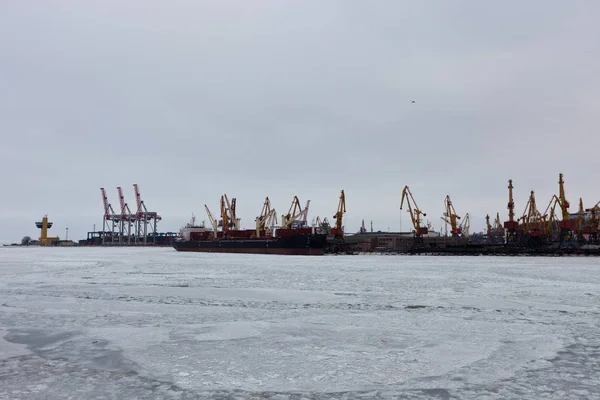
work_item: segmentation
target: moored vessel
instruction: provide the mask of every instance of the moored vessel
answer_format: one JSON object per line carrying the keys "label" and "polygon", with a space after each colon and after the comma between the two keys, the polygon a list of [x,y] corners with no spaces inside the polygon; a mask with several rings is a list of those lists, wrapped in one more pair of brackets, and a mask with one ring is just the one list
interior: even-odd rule
{"label": "moored vessel", "polygon": [[207,234],[199,233],[190,233],[190,240],[179,240],[174,243],[173,247],[178,251],[218,253],[276,254],[285,255],[324,255],[327,239],[327,235],[312,233],[311,229],[288,229],[276,231],[274,237],[255,237],[255,230],[247,230],[231,231],[227,234],[216,238],[212,237],[212,231]]}
{"label": "moored vessel", "polygon": [[269,197],[265,199],[262,212],[255,220],[256,229],[240,229],[240,219],[236,215],[236,199],[229,200],[226,194],[221,199],[220,219],[216,219],[205,204],[211,228],[196,224],[194,219],[181,230],[180,238],[173,245],[174,249],[178,251],[217,253],[278,254],[285,255],[324,255],[327,244],[327,233],[317,232],[315,227],[309,227],[306,223],[309,201],[303,209],[295,195],[289,212],[281,217],[281,226],[276,226],[277,220],[277,214],[271,207]]}

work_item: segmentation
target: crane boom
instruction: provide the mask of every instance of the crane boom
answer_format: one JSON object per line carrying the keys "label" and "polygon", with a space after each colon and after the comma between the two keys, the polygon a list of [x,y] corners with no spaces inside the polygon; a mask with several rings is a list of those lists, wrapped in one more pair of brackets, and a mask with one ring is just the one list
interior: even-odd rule
{"label": "crane boom", "polygon": [[567,221],[570,219],[568,210],[570,206],[570,205],[565,195],[564,184],[563,175],[561,172],[559,175],[559,194],[560,204],[562,215],[562,219],[563,221]]}
{"label": "crane boom", "polygon": [[[272,214],[276,211],[271,209],[271,205],[269,197],[266,197],[263,206],[262,210],[260,214],[256,219],[256,237],[260,237],[264,231],[265,233],[270,221],[272,221]],[[276,222],[276,213],[275,215],[275,224]]]}
{"label": "crane boom", "polygon": [[562,219],[559,224],[562,234],[562,239],[567,239],[572,236],[572,232],[575,228],[575,221],[570,220],[568,209],[569,209],[570,205],[565,195],[563,175],[561,172],[559,175],[559,192],[560,206],[562,214]]}
{"label": "crane boom", "polygon": [[117,187],[117,189],[119,197],[121,212],[121,219],[124,220],[126,219],[126,204],[124,198],[122,187]]}
{"label": "crane boom", "polygon": [[291,205],[287,214],[281,216],[281,229],[292,229],[294,221],[298,219],[302,214],[302,208],[299,200],[297,196],[294,196]]}
{"label": "crane boom", "polygon": [[507,208],[509,212],[509,220],[504,222],[504,228],[508,233],[507,240],[510,244],[516,242],[516,232],[520,224],[515,219],[513,192],[513,188],[512,179],[507,182],[509,183],[508,187],[509,191],[509,199],[508,203]]}
{"label": "crane boom", "polygon": [[113,219],[114,211],[112,211],[112,207],[108,200],[105,189],[101,187],[101,192],[103,201],[104,211],[104,220],[109,221]]}
{"label": "crane boom", "polygon": [[138,218],[141,218],[144,210],[143,209],[143,203],[142,201],[140,192],[139,187],[137,184],[133,184],[136,200],[136,211]]}
{"label": "crane boom", "polygon": [[408,186],[405,186],[402,193],[402,197],[400,207],[402,211],[405,200],[408,207],[408,211],[411,216],[412,223],[415,230],[415,234],[418,236],[428,233],[428,227],[421,227],[421,215],[426,217],[426,213],[422,212],[418,207],[410,190]]}
{"label": "crane boom", "polygon": [[462,232],[462,228],[459,226],[458,221],[461,217],[457,215],[449,195],[447,195],[444,202],[445,206],[444,221],[451,226],[451,236],[459,236]]}
{"label": "crane boom", "polygon": [[222,194],[220,201],[220,216],[221,220],[220,223],[223,232],[227,232],[229,229],[229,216],[227,206],[225,200],[225,198]]}
{"label": "crane boom", "polygon": [[532,236],[540,236],[543,232],[543,217],[537,208],[535,196],[533,189],[530,193],[530,196],[523,214],[521,218],[520,218],[523,222],[523,232]]}
{"label": "crane boom", "polygon": [[503,226],[500,220],[499,214],[498,212],[495,220],[494,223],[494,229],[499,237],[504,237],[505,234]]}
{"label": "crane boom", "polygon": [[213,229],[213,232],[214,238],[217,238],[217,234],[218,230],[217,231],[218,224],[216,220],[214,219],[212,214],[206,204],[204,205],[205,209],[211,225]]}
{"label": "crane boom", "polygon": [[340,235],[344,232],[342,232],[343,226],[343,215],[346,211],[345,195],[344,190],[341,190],[341,192],[337,211],[335,215],[333,217],[336,221],[335,233]]}
{"label": "crane boom", "polygon": [[466,212],[465,216],[460,225],[462,232],[465,237],[469,237],[470,235],[470,214]]}

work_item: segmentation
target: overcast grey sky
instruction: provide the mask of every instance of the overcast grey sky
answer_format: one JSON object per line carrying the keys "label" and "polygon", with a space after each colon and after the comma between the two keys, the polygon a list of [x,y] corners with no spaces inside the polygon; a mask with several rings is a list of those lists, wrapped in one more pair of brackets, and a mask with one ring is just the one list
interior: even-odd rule
{"label": "overcast grey sky", "polygon": [[[63,237],[67,225],[72,239],[80,239],[103,219],[99,187],[107,188],[110,202],[118,209],[117,186],[124,186],[127,203],[134,204],[132,184],[139,183],[146,205],[164,216],[159,230],[177,230],[193,212],[203,220],[205,202],[216,213],[222,192],[237,198],[243,227],[252,227],[267,194],[280,213],[288,209],[293,196],[312,201],[310,217],[334,215],[341,188],[347,195],[346,231],[357,231],[362,219],[374,221],[375,229],[400,229],[399,201],[404,184],[410,186],[419,206],[439,229],[444,197],[449,193],[459,214],[471,213],[475,230],[482,230],[485,213],[506,215],[507,179],[514,179],[517,209],[521,214],[530,190],[535,189],[542,208],[557,189],[558,172],[564,172],[573,212],[580,196],[588,207],[600,199],[600,185],[597,180],[600,106],[600,2],[594,0],[462,1],[238,0],[226,1],[144,0],[50,1],[5,0],[0,3],[0,166],[3,194],[0,198],[0,241],[18,241],[25,233],[37,237],[34,222],[47,213],[55,224],[52,232]],[[403,230],[409,229],[409,215],[402,213]]]}

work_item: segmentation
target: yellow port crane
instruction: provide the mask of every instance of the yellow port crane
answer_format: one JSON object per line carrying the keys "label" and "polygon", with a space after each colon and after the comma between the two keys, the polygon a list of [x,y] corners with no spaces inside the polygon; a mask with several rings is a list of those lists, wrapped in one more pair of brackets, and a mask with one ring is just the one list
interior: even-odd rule
{"label": "yellow port crane", "polygon": [[559,203],[562,213],[562,219],[559,224],[561,232],[561,239],[568,239],[570,238],[575,227],[575,221],[570,220],[568,209],[569,209],[570,205],[565,195],[563,175],[561,172],[559,175],[559,196],[560,203]]}
{"label": "yellow port crane", "polygon": [[490,223],[490,217],[488,213],[485,218],[486,222],[486,229],[487,235],[488,237],[492,237],[493,233],[493,229],[491,224]]}
{"label": "yellow port crane", "polygon": [[336,224],[335,228],[331,230],[334,235],[339,236],[343,235],[343,215],[346,211],[345,194],[343,189],[341,192],[339,202],[336,214],[332,217],[335,219]]}
{"label": "yellow port crane", "polygon": [[294,221],[298,220],[302,216],[303,218],[303,211],[299,200],[297,196],[294,196],[289,210],[287,214],[281,216],[281,229],[292,229]]}
{"label": "yellow port crane", "polygon": [[499,214],[498,212],[495,220],[494,223],[494,231],[496,232],[497,236],[504,238],[505,234],[505,232],[502,224],[500,220]]}
{"label": "yellow port crane", "polygon": [[274,225],[277,224],[277,214],[275,210],[271,208],[271,205],[269,197],[266,197],[261,213],[255,220],[256,224],[256,236],[260,237],[264,234],[267,236],[272,236]]}
{"label": "yellow port crane", "polygon": [[226,234],[231,230],[239,230],[240,219],[236,217],[236,198],[232,198],[231,203],[226,194],[221,196],[220,203],[220,218],[221,218],[218,222],[218,226],[222,227],[222,231]]}
{"label": "yellow port crane", "polygon": [[530,193],[530,196],[523,214],[520,218],[522,222],[523,234],[532,238],[537,238],[543,235],[543,223],[544,219],[542,215],[537,208],[535,196],[533,189]]}
{"label": "yellow port crane", "polygon": [[220,203],[220,217],[219,226],[221,226],[223,232],[227,232],[229,229],[229,215],[225,201],[224,196],[221,196]]}
{"label": "yellow port crane", "polygon": [[402,211],[405,200],[408,207],[408,211],[411,217],[416,236],[419,237],[424,234],[428,233],[428,227],[421,227],[421,216],[425,217],[426,213],[422,212],[418,207],[410,190],[408,186],[405,186],[402,193],[402,197],[400,207]]}
{"label": "yellow port crane", "polygon": [[508,187],[509,191],[509,199],[508,203],[507,208],[509,212],[509,220],[504,222],[504,227],[508,233],[507,241],[510,243],[516,241],[516,234],[519,224],[515,219],[513,192],[513,188],[512,179],[509,179],[508,183],[509,183]]}
{"label": "yellow port crane", "polygon": [[213,230],[213,234],[214,238],[217,238],[218,234],[218,222],[214,219],[212,214],[206,204],[205,205],[204,204],[205,208],[210,223]]}
{"label": "yellow port crane", "polygon": [[556,208],[560,203],[560,199],[555,195],[553,195],[542,217],[544,229],[544,235],[549,238],[552,238],[555,231],[554,227],[558,219],[555,212]]}
{"label": "yellow port crane", "polygon": [[459,226],[458,221],[461,217],[457,214],[452,203],[449,195],[447,195],[444,202],[445,204],[445,210],[443,219],[446,223],[450,225],[451,229],[451,235],[455,237],[455,236],[459,236],[462,232],[462,228]]}

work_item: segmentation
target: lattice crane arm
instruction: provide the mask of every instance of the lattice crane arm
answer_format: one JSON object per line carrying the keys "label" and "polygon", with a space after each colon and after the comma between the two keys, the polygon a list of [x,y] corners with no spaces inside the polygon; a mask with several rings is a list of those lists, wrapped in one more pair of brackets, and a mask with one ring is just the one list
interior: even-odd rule
{"label": "lattice crane arm", "polygon": [[112,220],[114,216],[114,212],[111,205],[108,201],[108,200],[105,189],[101,187],[101,193],[103,201],[104,211],[104,219],[108,221]]}
{"label": "lattice crane arm", "polygon": [[222,231],[226,232],[229,228],[229,215],[225,197],[226,196],[222,195],[220,201],[220,215],[222,227]]}
{"label": "lattice crane arm", "polygon": [[469,237],[470,235],[470,214],[468,213],[466,213],[463,220],[461,222],[460,227],[465,237]]}
{"label": "lattice crane arm", "polygon": [[447,195],[444,201],[445,207],[445,211],[444,215],[447,223],[451,225],[451,233],[454,237],[461,233],[461,229],[458,223],[458,221],[461,217],[457,214],[455,210],[449,195]]}
{"label": "lattice crane arm", "polygon": [[[236,231],[239,227],[239,221],[236,216],[236,198],[232,198],[231,203],[228,198],[228,197],[225,193],[222,197],[224,200],[225,212],[227,215],[227,229],[232,228]],[[225,218],[223,223],[225,228]]]}
{"label": "lattice crane arm", "polygon": [[213,233],[215,238],[217,237],[217,228],[218,224],[216,220],[214,219],[212,214],[206,204],[204,205],[205,209],[211,225],[213,229]]}
{"label": "lattice crane arm", "polygon": [[124,220],[128,219],[127,209],[127,205],[125,202],[122,187],[117,187],[118,194],[120,203],[121,215],[121,219]]}
{"label": "lattice crane arm", "polygon": [[426,213],[422,212],[418,207],[410,190],[408,186],[405,186],[402,193],[402,197],[400,207],[402,211],[405,200],[406,201],[413,225],[416,234],[420,235],[421,231],[427,229],[421,227],[421,215],[426,217]]}
{"label": "lattice crane arm", "polygon": [[559,175],[559,194],[560,204],[562,215],[562,220],[567,222],[570,218],[568,210],[570,206],[570,205],[565,195],[564,184],[563,175],[561,172]]}
{"label": "lattice crane arm", "polygon": [[302,208],[299,200],[297,196],[294,196],[288,212],[286,215],[281,215],[281,224],[283,229],[288,229],[292,228],[293,221],[297,219],[302,213]]}
{"label": "lattice crane arm", "polygon": [[500,217],[498,212],[495,220],[494,223],[494,230],[496,231],[497,235],[503,237],[505,233],[504,230],[504,228],[501,222]]}
{"label": "lattice crane arm", "polygon": [[560,207],[561,202],[559,196],[553,195],[548,204],[542,216],[545,234],[551,235],[554,222],[558,219],[556,215],[556,206]]}
{"label": "lattice crane arm", "polygon": [[490,217],[488,213],[485,218],[486,222],[487,235],[490,236],[492,235],[492,225],[490,223]]}
{"label": "lattice crane arm", "polygon": [[343,215],[346,211],[345,195],[344,190],[342,190],[340,196],[340,198],[337,211],[335,215],[333,217],[336,221],[336,230],[340,233],[341,233],[342,227]]}

